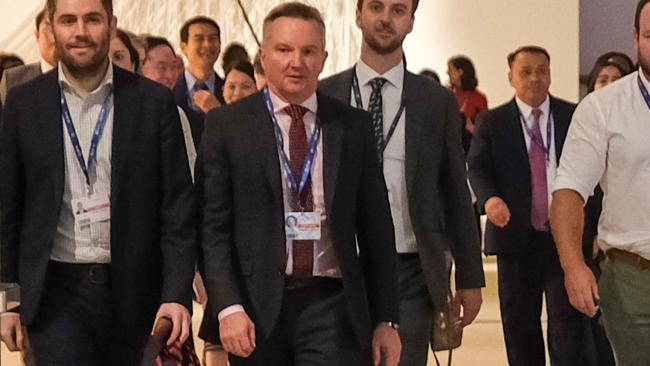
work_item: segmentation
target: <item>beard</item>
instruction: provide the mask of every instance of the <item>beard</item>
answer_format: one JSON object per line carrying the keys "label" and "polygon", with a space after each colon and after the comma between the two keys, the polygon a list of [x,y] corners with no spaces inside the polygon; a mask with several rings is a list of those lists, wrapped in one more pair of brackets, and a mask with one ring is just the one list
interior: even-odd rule
{"label": "beard", "polygon": [[[61,62],[65,65],[69,72],[77,79],[83,79],[94,76],[102,70],[108,59],[108,55],[110,43],[110,33],[107,32],[105,37],[96,42],[89,37],[77,37],[73,42],[66,44],[60,42],[55,36],[55,42],[56,50]],[[90,47],[88,51],[95,52],[87,59],[82,60],[71,54],[70,49],[76,47]]]}
{"label": "beard", "polygon": [[638,51],[637,56],[638,63],[646,77],[650,77],[650,60],[644,58],[640,51]]}
{"label": "beard", "polygon": [[[371,49],[378,54],[383,55],[391,54],[401,47],[406,35],[400,37],[391,25],[380,21],[379,27],[375,27],[375,32],[364,32],[364,40]],[[396,37],[386,43],[381,41],[375,34],[381,32],[388,33]]]}

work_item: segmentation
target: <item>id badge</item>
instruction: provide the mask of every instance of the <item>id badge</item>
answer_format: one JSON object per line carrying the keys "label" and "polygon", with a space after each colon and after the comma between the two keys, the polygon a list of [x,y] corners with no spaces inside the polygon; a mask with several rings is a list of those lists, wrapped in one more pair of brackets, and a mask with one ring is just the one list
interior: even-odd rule
{"label": "id badge", "polygon": [[321,222],[320,213],[316,212],[290,212],[285,215],[285,230],[287,239],[296,240],[321,240]]}
{"label": "id badge", "polygon": [[110,201],[107,194],[91,194],[90,196],[72,200],[71,205],[75,221],[75,225],[77,229],[88,227],[91,224],[110,220]]}

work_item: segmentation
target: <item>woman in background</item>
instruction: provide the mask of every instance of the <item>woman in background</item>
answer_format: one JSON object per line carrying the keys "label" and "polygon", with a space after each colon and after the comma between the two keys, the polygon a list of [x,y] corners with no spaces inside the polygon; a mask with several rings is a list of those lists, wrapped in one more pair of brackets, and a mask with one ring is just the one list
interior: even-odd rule
{"label": "woman in background", "polygon": [[250,95],[257,91],[256,82],[254,75],[254,68],[250,62],[240,60],[231,64],[229,69],[225,70],[225,78],[223,90],[223,94],[226,104],[230,104],[240,99]]}
{"label": "woman in background", "polygon": [[117,29],[117,36],[111,40],[109,53],[112,63],[117,66],[134,73],[139,73],[140,59],[139,54],[133,45],[127,33],[120,29]]}
{"label": "woman in background", "polygon": [[471,60],[465,56],[456,56],[449,59],[448,64],[448,73],[450,82],[450,86],[456,97],[461,111],[464,115],[465,119],[462,134],[463,147],[466,153],[469,149],[472,134],[475,128],[474,124],[476,115],[481,112],[487,110],[487,100],[484,94],[477,89],[478,83],[474,66]]}

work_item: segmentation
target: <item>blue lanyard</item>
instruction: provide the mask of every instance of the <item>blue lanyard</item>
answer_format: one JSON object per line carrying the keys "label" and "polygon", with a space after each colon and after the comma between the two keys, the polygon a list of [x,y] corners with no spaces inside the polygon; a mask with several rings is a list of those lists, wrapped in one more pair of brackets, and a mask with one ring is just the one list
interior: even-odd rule
{"label": "blue lanyard", "polygon": [[299,196],[301,195],[308,181],[311,174],[311,168],[314,162],[321,131],[321,127],[318,119],[316,122],[316,127],[311,137],[309,145],[309,152],[305,160],[300,182],[298,183],[290,165],[289,160],[285,152],[283,139],[281,130],[274,112],[274,108],[271,99],[268,86],[263,89],[263,94],[265,103],[274,125],[276,140],[284,169],[289,179],[293,191]]}
{"label": "blue lanyard", "polygon": [[[406,106],[406,94],[405,85],[403,85],[400,106],[396,115],[391,125],[382,145],[382,149],[381,154],[385,150],[393,135],[399,122],[401,116]],[[357,108],[364,109],[361,95],[359,82],[358,77],[355,70],[353,74],[352,86]],[[406,76],[406,69],[405,74]]]}
{"label": "blue lanyard", "polygon": [[539,138],[534,135],[532,130],[527,126],[526,120],[520,110],[519,115],[522,122],[525,130],[531,140],[531,142],[535,144],[543,150],[545,154],[547,161],[550,161],[550,150],[551,142],[552,126],[551,119],[552,111],[549,109],[547,120],[547,142],[545,145],[543,139]]}
{"label": "blue lanyard", "polygon": [[102,107],[96,123],[91,142],[87,166],[82,150],[71,116],[63,90],[61,90],[61,103],[63,119],[65,124],[78,161],[85,176],[88,192],[90,195],[91,189],[90,177],[89,172],[93,162],[96,162],[98,144],[102,136],[107,119],[108,113],[108,106],[111,93],[108,94],[102,105]]}
{"label": "blue lanyard", "polygon": [[649,92],[643,83],[641,79],[640,72],[639,70],[639,74],[637,76],[638,85],[642,95],[648,107],[649,109],[650,107],[650,94]]}

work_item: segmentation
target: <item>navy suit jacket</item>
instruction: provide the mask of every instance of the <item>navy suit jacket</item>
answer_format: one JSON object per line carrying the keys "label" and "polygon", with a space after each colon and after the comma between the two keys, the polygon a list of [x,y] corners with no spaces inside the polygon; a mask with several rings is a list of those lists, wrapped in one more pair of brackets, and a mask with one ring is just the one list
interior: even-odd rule
{"label": "navy suit jacket", "polygon": [[[511,215],[510,222],[503,228],[497,227],[488,220],[485,242],[485,253],[490,254],[524,254],[529,249],[528,244],[534,231],[531,222],[532,192],[530,167],[523,129],[521,124],[519,111],[514,97],[510,102],[486,112],[479,117],[468,156],[469,175],[471,184],[477,197],[479,210],[485,214],[484,204],[491,196],[498,196],[508,205]],[[550,96],[550,110],[553,115],[554,125],[555,158],[558,163],[574,109],[576,105]]]}

